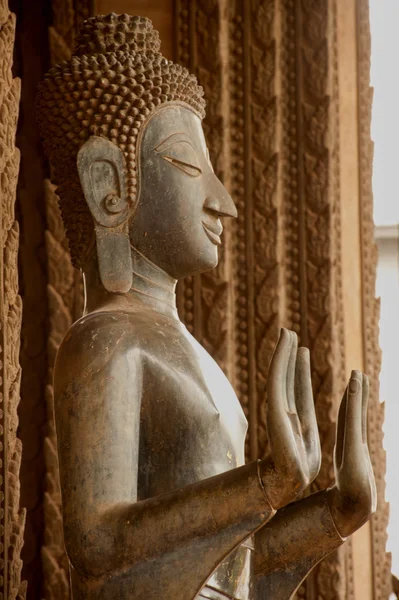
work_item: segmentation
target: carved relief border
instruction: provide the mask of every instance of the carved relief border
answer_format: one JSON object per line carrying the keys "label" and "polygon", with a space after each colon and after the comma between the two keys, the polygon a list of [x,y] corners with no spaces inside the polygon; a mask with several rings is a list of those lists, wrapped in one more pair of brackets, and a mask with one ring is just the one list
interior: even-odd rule
{"label": "carved relief border", "polygon": [[[226,147],[228,108],[227,90],[223,85],[222,38],[224,31],[221,24],[224,7],[224,2],[220,0],[210,0],[206,2],[198,2],[195,15],[196,39],[195,55],[196,59],[195,72],[204,90],[207,101],[207,112],[204,124],[204,131],[215,172],[221,180],[225,182],[226,164]],[[200,342],[226,372],[231,371],[228,356],[231,346],[228,342],[229,332],[232,328],[229,322],[230,309],[228,264],[230,260],[230,223],[225,221],[224,242],[219,252],[219,265],[214,269],[200,276],[201,321]],[[209,48],[215,48],[215,52],[209,52]]]}
{"label": "carved relief border", "polygon": [[7,2],[3,0],[0,3],[0,45],[2,49],[0,96],[1,110],[0,141],[1,203],[1,224],[0,228],[1,246],[0,279],[0,467],[1,471],[0,490],[0,598],[7,600],[22,600],[26,594],[26,584],[21,582],[21,564],[20,554],[23,543],[25,511],[19,509],[19,474],[22,450],[21,442],[17,437],[18,418],[17,409],[19,401],[21,369],[19,363],[20,335],[21,330],[22,302],[18,292],[18,268],[17,261],[19,238],[19,229],[15,217],[15,199],[20,157],[15,145],[15,139],[20,97],[20,80],[12,78],[12,66],[15,30],[15,16],[9,12]]}
{"label": "carved relief border", "polygon": [[[339,384],[342,389],[338,391],[340,397],[345,385],[344,375],[346,368],[344,323],[344,308],[342,274],[342,260],[341,207],[340,156],[341,151],[340,142],[340,113],[338,47],[339,42],[338,35],[338,13],[337,0],[329,0],[330,27],[329,51],[331,55],[331,65],[332,69],[331,84],[331,97],[330,104],[331,110],[330,144],[332,160],[330,166],[330,174],[332,209],[333,249],[335,268],[334,287],[333,292],[335,296],[335,314],[333,315],[335,332],[334,347],[334,358],[338,371],[342,376]],[[352,537],[348,538],[344,547],[340,549],[341,555],[345,554],[345,600],[355,600]]]}
{"label": "carved relief border", "polygon": [[[82,287],[80,275],[72,266],[57,196],[54,188],[49,181],[45,181],[44,186],[46,213],[46,242],[48,277],[48,285],[47,289],[49,313],[49,330],[48,351],[49,371],[46,392],[47,414],[47,434],[44,445],[46,465],[45,493],[44,504],[45,527],[42,554],[44,581],[44,594],[46,600],[70,600],[69,567],[64,545],[56,434],[54,420],[53,395],[53,368],[57,349],[70,325],[82,314]],[[77,29],[83,19],[92,15],[92,0],[81,1],[75,0],[53,0],[53,23],[49,30],[50,58],[53,65],[70,58]]]}
{"label": "carved relief border", "polygon": [[[265,454],[267,447],[265,424],[265,386],[268,367],[280,327],[283,304],[281,269],[281,248],[282,238],[281,215],[281,197],[279,193],[279,163],[277,151],[277,138],[279,129],[277,91],[277,17],[278,3],[274,0],[254,0],[247,5],[245,14],[244,57],[245,80],[244,99],[244,126],[245,154],[244,163],[245,183],[242,213],[246,246],[246,254],[237,253],[237,259],[244,262],[237,274],[238,288],[242,287],[243,273],[246,269],[246,290],[242,289],[238,301],[238,310],[245,299],[247,303],[248,335],[248,362],[247,366],[250,449],[249,456],[254,459]],[[240,359],[241,372],[239,382],[244,378],[243,365]],[[242,320],[238,314],[237,322],[240,327]]]}
{"label": "carved relief border", "polygon": [[[175,40],[174,54],[176,62],[191,69],[193,58],[193,47],[195,36],[195,31],[193,31],[191,13],[195,10],[194,3],[187,0],[175,0],[174,6]],[[177,303],[180,316],[190,333],[196,334],[194,319],[194,294],[198,287],[193,276],[179,283],[177,287]],[[196,293],[196,304],[198,304],[198,298]]]}
{"label": "carved relief border", "polygon": [[[225,13],[223,0],[210,0],[206,3],[186,0],[180,0],[175,3],[176,41],[176,60],[197,75],[199,82],[203,86],[207,103],[207,114],[204,123],[204,130],[215,171],[223,181],[226,170],[226,121],[228,110],[224,81],[224,61],[221,37],[225,35],[222,20]],[[179,283],[178,300],[179,312],[187,327],[218,362],[221,367],[232,375],[229,358],[232,348],[232,328],[229,324],[228,319],[230,305],[228,259],[230,248],[229,224],[225,229],[225,242],[220,254],[219,264],[217,268],[200,276],[196,276]],[[211,47],[214,52],[208,52]]]}
{"label": "carved relief border", "polygon": [[386,458],[383,446],[383,437],[384,405],[379,402],[379,377],[381,361],[381,352],[379,346],[379,302],[375,297],[375,288],[377,257],[377,251],[374,236],[372,179],[373,145],[370,135],[372,102],[373,93],[370,84],[370,70],[371,42],[368,0],[358,0],[357,5],[358,73],[359,168],[359,199],[360,203],[363,297],[363,345],[364,368],[370,379],[369,418],[368,431],[370,452],[377,484],[378,502],[377,511],[371,521],[373,564],[374,600],[387,600],[391,591],[391,563],[390,556],[386,551],[387,529],[389,514],[389,506],[385,499],[385,484]]}
{"label": "carved relief border", "polygon": [[[333,33],[333,16],[331,3],[327,0],[281,0],[281,34],[283,40],[281,66],[282,88],[282,180],[284,199],[285,265],[286,324],[298,332],[301,344],[308,346],[312,357],[312,379],[322,447],[323,459],[321,472],[315,486],[321,489],[331,485],[333,474],[332,462],[335,433],[334,421],[338,402],[344,388],[343,316],[337,312],[342,306],[339,237],[340,233],[339,192],[339,140],[337,136],[338,126],[331,104],[332,81],[336,75],[336,40]],[[326,558],[313,572],[297,593],[299,598],[324,599],[345,597],[345,556],[346,548]]]}
{"label": "carved relief border", "polygon": [[[247,445],[247,455],[252,456],[254,445],[254,426],[253,413],[250,417],[250,386],[253,387],[253,373],[250,382],[248,353],[252,335],[249,325],[248,304],[247,251],[248,245],[246,223],[246,218],[251,218],[250,213],[246,216],[246,205],[248,190],[248,149],[250,145],[250,116],[248,109],[250,96],[248,87],[249,71],[249,36],[247,18],[244,3],[235,1],[230,3],[228,12],[229,32],[229,75],[230,97],[231,169],[230,190],[238,212],[238,219],[233,225],[234,244],[233,249],[233,276],[234,296],[233,316],[235,326],[236,352],[234,359],[235,385],[236,391],[248,419],[252,419]],[[248,227],[253,226],[248,221]],[[246,135],[244,132],[247,125]]]}
{"label": "carved relief border", "polygon": [[65,552],[64,545],[57,447],[57,442],[54,419],[53,386],[53,367],[57,350],[62,338],[73,321],[75,297],[75,287],[74,270],[72,266],[57,198],[54,188],[48,180],[45,184],[46,214],[47,228],[45,235],[48,266],[48,284],[47,289],[49,313],[49,331],[48,350],[49,372],[46,390],[47,418],[47,433],[44,444],[46,468],[44,507],[45,525],[42,555],[44,582],[44,596],[46,600],[68,600],[70,596],[68,559]]}
{"label": "carved relief border", "polygon": [[277,39],[278,33],[277,21],[279,8],[276,0],[256,1],[252,2],[251,23],[251,113],[253,135],[251,157],[253,212],[254,261],[252,266],[254,281],[254,315],[256,371],[256,393],[253,422],[256,435],[253,445],[257,451],[252,457],[264,456],[267,449],[265,402],[264,393],[268,368],[282,321],[285,296],[282,285],[281,253],[283,240],[282,229],[282,201],[280,179],[280,163],[278,149],[281,131],[280,118],[280,106],[277,95],[277,79],[278,63],[281,41]]}

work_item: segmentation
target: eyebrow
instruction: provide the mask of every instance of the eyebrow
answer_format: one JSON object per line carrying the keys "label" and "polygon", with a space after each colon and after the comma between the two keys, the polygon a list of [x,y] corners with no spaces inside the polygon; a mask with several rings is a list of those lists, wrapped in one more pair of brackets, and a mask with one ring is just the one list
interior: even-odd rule
{"label": "eyebrow", "polygon": [[172,134],[158,144],[154,149],[158,153],[162,152],[171,146],[180,142],[188,143],[191,147],[195,150],[193,145],[189,137],[186,133],[182,132],[177,132]]}

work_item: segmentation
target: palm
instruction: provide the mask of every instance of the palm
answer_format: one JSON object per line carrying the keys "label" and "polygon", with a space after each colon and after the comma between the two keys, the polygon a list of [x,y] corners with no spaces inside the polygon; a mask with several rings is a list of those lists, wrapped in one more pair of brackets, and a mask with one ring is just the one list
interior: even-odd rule
{"label": "palm", "polygon": [[283,328],[269,368],[267,388],[268,405],[267,410],[267,424],[270,453],[263,463],[265,485],[272,505],[277,508],[290,502],[309,485],[317,475],[320,467],[321,457],[320,446],[311,385],[309,351],[305,348],[299,348],[296,334]]}
{"label": "palm", "polygon": [[344,537],[348,536],[365,523],[376,508],[376,487],[367,444],[367,407],[369,386],[367,376],[358,371],[353,371],[341,403],[338,417],[336,443],[334,454],[334,463],[336,479],[336,486],[329,491],[329,497],[331,512],[339,533]]}

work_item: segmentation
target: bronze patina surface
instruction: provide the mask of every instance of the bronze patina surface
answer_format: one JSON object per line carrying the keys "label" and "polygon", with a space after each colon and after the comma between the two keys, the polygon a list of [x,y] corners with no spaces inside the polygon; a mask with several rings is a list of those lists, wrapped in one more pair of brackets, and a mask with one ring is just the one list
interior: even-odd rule
{"label": "bronze patina surface", "polygon": [[71,327],[59,349],[55,371],[55,407],[63,503],[64,530],[75,600],[158,599],[287,600],[316,563],[365,522],[375,509],[375,487],[366,440],[367,376],[353,371],[340,407],[335,452],[336,486],[298,501],[320,469],[320,446],[312,394],[309,351],[298,347],[297,334],[282,329],[270,367],[267,385],[269,456],[245,465],[244,450],[247,422],[233,389],[220,368],[183,326],[176,311],[175,288],[178,279],[216,267],[224,219],[236,217],[235,204],[212,170],[201,124],[204,113],[202,91],[191,74],[160,56],[158,36],[147,19],[114,14],[85,21],[73,59],[51,70],[40,88],[38,110],[46,148],[53,166],[74,264],[84,270],[87,296],[85,315]]}

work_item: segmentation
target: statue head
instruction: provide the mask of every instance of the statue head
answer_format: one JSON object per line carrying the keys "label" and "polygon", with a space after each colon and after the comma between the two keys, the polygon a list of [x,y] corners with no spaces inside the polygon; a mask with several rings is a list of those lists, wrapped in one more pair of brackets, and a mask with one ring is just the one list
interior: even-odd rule
{"label": "statue head", "polygon": [[167,60],[160,53],[159,36],[147,18],[111,14],[88,19],[82,26],[73,58],[51,69],[39,89],[37,104],[39,122],[46,150],[51,162],[73,263],[83,270],[90,255],[96,251],[102,283],[110,291],[125,292],[132,283],[131,244],[150,260],[177,279],[216,266],[222,226],[220,216],[236,216],[234,204],[224,187],[213,172],[201,125],[205,106],[202,88],[186,69]]}

